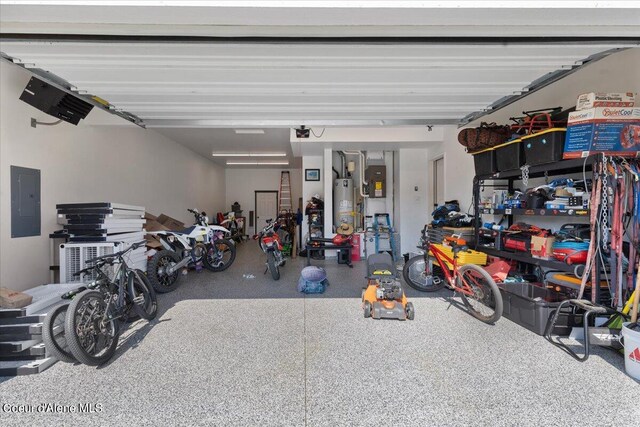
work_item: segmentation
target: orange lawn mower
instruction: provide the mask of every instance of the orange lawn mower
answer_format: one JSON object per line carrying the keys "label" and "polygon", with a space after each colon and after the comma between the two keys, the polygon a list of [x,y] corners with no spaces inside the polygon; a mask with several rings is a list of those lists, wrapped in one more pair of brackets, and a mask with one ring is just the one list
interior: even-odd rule
{"label": "orange lawn mower", "polygon": [[367,278],[368,282],[367,287],[363,289],[362,296],[362,304],[365,319],[371,317],[375,319],[385,318],[403,320],[413,320],[415,314],[413,304],[408,302],[397,276],[395,273],[395,267],[391,255],[387,253],[371,254],[367,259]]}

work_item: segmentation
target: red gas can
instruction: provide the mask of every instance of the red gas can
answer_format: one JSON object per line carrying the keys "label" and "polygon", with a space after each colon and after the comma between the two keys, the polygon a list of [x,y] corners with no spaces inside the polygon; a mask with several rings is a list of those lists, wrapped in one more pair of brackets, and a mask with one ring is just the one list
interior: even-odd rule
{"label": "red gas can", "polygon": [[360,253],[360,247],[362,243],[361,240],[361,235],[355,232],[352,236],[352,245],[353,247],[351,251],[351,261],[359,261],[361,260]]}

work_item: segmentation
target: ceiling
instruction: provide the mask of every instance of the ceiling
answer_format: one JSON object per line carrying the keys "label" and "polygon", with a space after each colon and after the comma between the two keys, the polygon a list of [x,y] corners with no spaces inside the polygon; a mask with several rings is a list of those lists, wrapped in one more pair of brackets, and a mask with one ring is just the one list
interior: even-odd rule
{"label": "ceiling", "polygon": [[[528,92],[528,85],[541,78],[557,75],[558,70],[569,70],[596,54],[640,43],[640,5],[629,1],[573,1],[569,0],[511,1],[279,1],[131,0],[61,1],[2,0],[0,7],[0,52],[7,59],[41,75],[60,78],[57,82],[79,94],[105,99],[111,112],[135,116],[144,124],[220,164],[226,159],[211,157],[211,151],[286,151],[289,161],[294,162],[288,129],[304,124],[315,128],[453,124],[503,98]],[[261,128],[263,135],[236,135],[232,128]]]}
{"label": "ceiling", "polygon": [[[220,128],[210,129],[199,128],[194,129],[157,128],[153,130],[162,134],[220,165],[225,166],[227,160],[232,161],[250,162],[254,161],[265,162],[288,161],[291,168],[299,167],[299,160],[295,159],[292,153],[290,139],[290,130],[286,128],[263,128],[264,134],[238,134],[232,129],[224,129]],[[212,152],[221,153],[287,153],[286,157],[213,157]],[[269,166],[262,166],[266,168],[277,168],[281,169],[288,167],[283,165]],[[254,166],[244,165],[228,167],[246,168]]]}
{"label": "ceiling", "polygon": [[114,108],[136,115],[149,127],[215,127],[325,125],[382,125],[455,124],[468,114],[484,109],[499,98],[520,93],[533,81],[561,69],[568,69],[594,54],[621,46],[614,43],[558,44],[549,45],[505,44],[423,44],[357,43],[341,44],[319,43],[306,44],[268,43],[168,43],[1,41],[0,50],[27,68],[46,70],[64,79],[78,92],[96,95],[108,101]]}

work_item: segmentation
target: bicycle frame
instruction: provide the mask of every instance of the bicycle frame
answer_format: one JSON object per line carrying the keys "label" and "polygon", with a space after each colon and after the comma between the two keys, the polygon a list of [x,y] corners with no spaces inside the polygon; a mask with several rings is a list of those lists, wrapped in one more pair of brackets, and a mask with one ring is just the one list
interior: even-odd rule
{"label": "bicycle frame", "polygon": [[[425,261],[425,265],[426,267],[430,257],[434,258],[438,263],[445,276],[446,281],[455,291],[469,296],[473,295],[473,289],[462,280],[460,280],[461,286],[457,285],[459,274],[460,276],[457,263],[457,255],[452,258],[447,255],[435,246],[431,244],[431,242],[426,241],[422,248],[426,252],[424,253]],[[450,268],[444,261],[452,265],[452,274],[449,270]]]}
{"label": "bicycle frame", "polygon": [[[107,306],[102,320],[104,323],[124,317],[124,309],[126,306],[126,300],[125,296],[127,283],[136,272],[128,267],[122,255],[121,255],[109,263],[97,263],[94,267],[98,273],[95,283],[97,284],[99,280],[106,280],[109,288],[112,286],[118,286],[117,294],[112,292],[111,289],[102,288],[108,295]],[[109,265],[114,266],[113,280],[101,269],[105,265]]]}

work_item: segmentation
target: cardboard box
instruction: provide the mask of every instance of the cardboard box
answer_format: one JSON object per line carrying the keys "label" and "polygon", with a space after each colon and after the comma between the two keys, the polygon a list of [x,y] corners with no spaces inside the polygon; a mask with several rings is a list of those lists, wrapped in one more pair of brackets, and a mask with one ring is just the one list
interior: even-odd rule
{"label": "cardboard box", "polygon": [[531,255],[534,257],[544,259],[551,259],[553,254],[553,250],[552,250],[555,239],[554,237],[546,237],[532,236],[531,241]]}
{"label": "cardboard box", "polygon": [[146,241],[146,247],[152,249],[158,249],[162,248],[162,245],[159,240],[157,240],[154,236],[150,235],[146,235],[145,237]]}
{"label": "cardboard box", "polygon": [[171,230],[181,230],[185,228],[185,224],[181,222],[164,214],[162,214],[156,218],[158,222],[166,227]]}
{"label": "cardboard box", "polygon": [[640,108],[599,107],[591,109],[569,113],[568,124],[565,142],[563,158],[568,159],[585,157],[590,154],[597,153],[627,157],[640,157]]}
{"label": "cardboard box", "polygon": [[635,95],[633,92],[619,93],[592,93],[580,94],[577,99],[576,110],[579,111],[599,107],[634,107],[635,103]]}
{"label": "cardboard box", "polygon": [[0,287],[0,307],[5,308],[21,308],[31,304],[33,297],[30,295],[18,291],[14,291],[4,287]]}
{"label": "cardboard box", "polygon": [[147,219],[144,229],[148,232],[157,231],[166,231],[170,229],[156,221]]}

